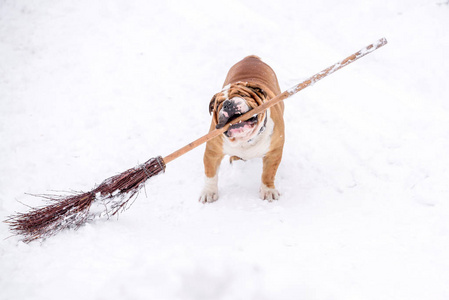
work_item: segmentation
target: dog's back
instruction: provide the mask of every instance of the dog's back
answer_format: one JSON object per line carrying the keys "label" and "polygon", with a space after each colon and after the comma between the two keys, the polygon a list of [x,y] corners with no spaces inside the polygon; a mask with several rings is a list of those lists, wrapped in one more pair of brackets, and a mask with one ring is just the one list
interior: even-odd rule
{"label": "dog's back", "polygon": [[266,87],[277,95],[281,93],[281,92],[276,75],[272,68],[265,63],[258,57],[254,55],[246,57],[242,60],[232,66],[228,73],[225,81],[223,86],[240,81],[245,82],[254,82]]}

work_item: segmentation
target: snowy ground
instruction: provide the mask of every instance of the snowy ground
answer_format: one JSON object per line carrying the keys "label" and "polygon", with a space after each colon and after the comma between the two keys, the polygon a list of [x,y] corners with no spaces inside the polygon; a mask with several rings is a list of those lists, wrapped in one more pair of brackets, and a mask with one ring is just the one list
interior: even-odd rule
{"label": "snowy ground", "polygon": [[208,101],[220,88],[229,66],[249,54],[258,54],[275,69],[284,90],[383,36],[390,44],[286,101],[286,147],[276,183],[283,195],[278,202],[268,203],[258,199],[261,161],[223,165],[220,171],[220,201],[206,206],[196,201],[203,184],[202,147],[167,165],[167,172],[151,180],[132,207],[117,219],[95,221],[75,231],[67,231],[43,242],[23,243],[9,233],[6,224],[0,224],[0,299],[253,299],[449,299],[449,83],[449,5],[446,0],[314,1],[100,1],[0,0],[0,218],[28,209],[19,202],[35,206],[43,201],[25,194],[90,189],[102,180],[157,155],[166,155],[207,132],[209,124]]}

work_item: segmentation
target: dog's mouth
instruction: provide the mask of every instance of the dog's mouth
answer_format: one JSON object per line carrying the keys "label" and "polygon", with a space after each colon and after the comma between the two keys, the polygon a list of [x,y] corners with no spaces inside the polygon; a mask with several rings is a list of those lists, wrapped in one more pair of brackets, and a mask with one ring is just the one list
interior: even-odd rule
{"label": "dog's mouth", "polygon": [[[218,120],[219,121],[217,125],[216,124],[216,129],[219,129],[223,127],[227,124],[232,122],[234,120],[247,113],[250,110],[243,112],[236,112],[232,113],[226,112],[220,112],[220,114]],[[245,121],[241,121],[238,123],[231,126],[231,127],[243,123],[247,122],[250,123],[256,123],[258,115],[255,115],[249,119]]]}
{"label": "dog's mouth", "polygon": [[[230,126],[227,131],[223,133],[228,137],[242,137],[247,135],[252,132],[255,127],[257,126],[258,121],[258,117],[259,116],[255,115],[249,119],[245,121],[241,121],[237,123]],[[228,119],[227,123],[231,122],[243,114],[237,114],[232,116],[232,117]]]}
{"label": "dog's mouth", "polygon": [[247,120],[241,121],[236,121],[236,119],[249,112],[252,108],[245,100],[235,96],[232,100],[225,100],[219,110],[217,117],[218,124],[216,126],[217,129],[223,128],[227,124],[231,124],[223,134],[232,141],[236,140],[249,140],[253,136],[258,125],[260,115],[255,114]]}

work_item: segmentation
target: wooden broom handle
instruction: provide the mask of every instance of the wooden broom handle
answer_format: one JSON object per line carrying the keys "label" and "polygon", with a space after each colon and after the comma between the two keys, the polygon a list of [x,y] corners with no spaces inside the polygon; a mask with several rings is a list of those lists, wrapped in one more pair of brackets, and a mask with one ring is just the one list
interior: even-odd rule
{"label": "wooden broom handle", "polygon": [[351,63],[364,56],[387,44],[387,40],[383,38],[372,44],[371,44],[364,48],[318,73],[273,98],[259,106],[251,110],[239,117],[233,120],[220,129],[216,129],[174,152],[163,158],[165,165],[184,154],[192,150],[202,144],[218,136],[228,130],[228,128],[232,125],[248,119],[255,115],[260,113],[302,90],[303,89],[314,84],[323,78],[346,66]]}

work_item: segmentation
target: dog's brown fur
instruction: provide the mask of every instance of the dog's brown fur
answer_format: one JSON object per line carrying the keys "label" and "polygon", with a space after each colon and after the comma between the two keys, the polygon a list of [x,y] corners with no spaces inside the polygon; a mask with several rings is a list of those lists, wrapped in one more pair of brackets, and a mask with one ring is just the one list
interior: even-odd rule
{"label": "dog's brown fur", "polygon": [[[223,87],[230,85],[225,96],[223,92],[217,93],[212,99],[210,105],[210,110],[213,114],[210,131],[216,128],[218,118],[217,115],[221,107],[222,102],[227,98],[231,98],[235,95],[244,99],[253,108],[281,93],[276,74],[268,65],[261,61],[259,57],[255,56],[248,56],[236,64],[230,69],[224,82]],[[261,193],[261,198],[272,200],[279,198],[279,194],[275,189],[274,181],[277,170],[282,158],[283,147],[285,138],[284,135],[284,124],[283,117],[284,105],[281,101],[280,103],[270,108],[270,117],[274,123],[273,131],[271,137],[269,149],[263,156],[262,189],[263,185],[269,190],[273,190],[274,194],[266,195]],[[230,153],[224,153],[223,144],[226,137],[223,135],[206,143],[206,149],[204,155],[204,165],[206,177],[210,179],[216,176],[220,164],[225,154]],[[265,117],[265,113],[258,116],[258,122],[262,122]],[[236,156],[231,156],[231,160],[240,159]],[[202,202],[211,202],[206,199]],[[214,201],[218,196],[216,194]]]}

